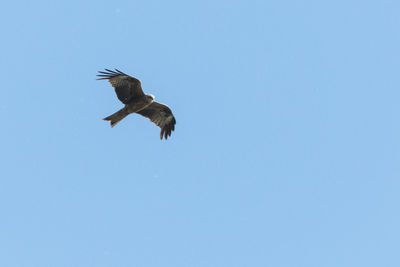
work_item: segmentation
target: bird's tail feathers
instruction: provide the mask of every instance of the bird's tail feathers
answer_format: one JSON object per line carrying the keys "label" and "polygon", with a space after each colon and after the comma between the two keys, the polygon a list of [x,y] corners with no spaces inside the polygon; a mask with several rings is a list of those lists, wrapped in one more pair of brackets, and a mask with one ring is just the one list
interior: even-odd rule
{"label": "bird's tail feathers", "polygon": [[125,107],[124,108],[105,118],[103,120],[107,121],[111,121],[110,122],[111,127],[115,127],[114,126],[128,115],[129,115],[129,113]]}

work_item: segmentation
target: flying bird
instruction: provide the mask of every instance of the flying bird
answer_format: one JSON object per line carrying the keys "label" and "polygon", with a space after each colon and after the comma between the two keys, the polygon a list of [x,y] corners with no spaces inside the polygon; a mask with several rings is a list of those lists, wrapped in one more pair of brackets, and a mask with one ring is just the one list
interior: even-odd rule
{"label": "flying bird", "polygon": [[111,127],[113,127],[128,115],[132,113],[137,113],[147,118],[152,122],[161,128],[160,139],[166,139],[170,136],[172,131],[174,131],[176,122],[171,110],[168,106],[154,101],[154,96],[150,94],[144,94],[142,89],[140,80],[137,79],[122,72],[117,69],[113,70],[105,69],[105,71],[99,71],[99,78],[96,80],[108,80],[114,89],[118,98],[126,106],[113,114],[103,119],[103,120],[110,121]]}

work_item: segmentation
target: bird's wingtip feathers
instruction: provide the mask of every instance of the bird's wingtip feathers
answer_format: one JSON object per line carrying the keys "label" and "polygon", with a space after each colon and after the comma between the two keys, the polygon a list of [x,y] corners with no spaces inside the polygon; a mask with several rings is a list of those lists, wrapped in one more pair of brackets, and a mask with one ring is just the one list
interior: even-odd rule
{"label": "bird's wingtip feathers", "polygon": [[95,75],[101,78],[96,79],[99,80],[104,80],[109,79],[122,75],[128,75],[117,69],[113,70],[112,70],[105,68],[104,71],[98,71],[99,74]]}

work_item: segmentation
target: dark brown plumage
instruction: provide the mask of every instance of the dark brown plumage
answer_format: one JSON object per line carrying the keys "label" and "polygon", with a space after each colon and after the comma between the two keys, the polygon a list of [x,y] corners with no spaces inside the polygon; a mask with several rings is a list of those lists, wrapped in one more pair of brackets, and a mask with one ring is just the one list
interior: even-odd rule
{"label": "dark brown plumage", "polygon": [[171,110],[168,106],[154,101],[154,96],[149,94],[144,94],[142,89],[140,80],[126,74],[116,69],[114,70],[105,69],[106,72],[102,71],[99,71],[98,80],[109,80],[110,83],[114,88],[118,98],[121,102],[125,104],[125,107],[110,116],[103,119],[109,121],[112,127],[113,127],[120,121],[128,115],[132,113],[137,113],[147,118],[161,128],[160,137],[161,139],[165,138],[166,139],[170,136],[172,131],[174,131],[176,122]]}
{"label": "dark brown plumage", "polygon": [[167,139],[169,135],[170,137],[173,130],[174,132],[176,121],[173,115],[172,116],[172,112],[168,106],[155,102],[154,102],[144,109],[141,110],[137,112],[139,114],[150,119],[151,121],[161,128],[160,137],[162,139],[164,134],[165,139]]}

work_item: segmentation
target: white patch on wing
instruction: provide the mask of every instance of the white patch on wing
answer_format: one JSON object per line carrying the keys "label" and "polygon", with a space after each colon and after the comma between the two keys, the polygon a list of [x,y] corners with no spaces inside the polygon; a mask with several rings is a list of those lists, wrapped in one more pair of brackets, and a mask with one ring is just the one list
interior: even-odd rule
{"label": "white patch on wing", "polygon": [[164,123],[165,121],[165,124],[167,124],[171,121],[173,116],[171,115],[170,115],[165,119]]}

